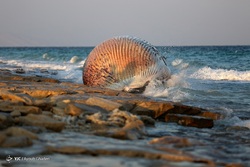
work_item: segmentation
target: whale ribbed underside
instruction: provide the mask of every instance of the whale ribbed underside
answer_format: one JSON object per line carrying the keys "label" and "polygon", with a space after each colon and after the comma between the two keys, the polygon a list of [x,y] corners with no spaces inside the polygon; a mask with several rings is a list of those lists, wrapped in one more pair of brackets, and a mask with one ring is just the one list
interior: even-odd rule
{"label": "whale ribbed underside", "polygon": [[96,86],[107,87],[113,89],[120,90],[134,88],[139,88],[143,86],[149,81],[153,79],[157,79],[164,80],[169,78],[169,71],[166,65],[164,57],[160,55],[156,48],[147,42],[143,40],[137,38],[125,36],[121,36],[110,39],[102,43],[94,48],[89,55],[86,60],[83,69],[83,84],[90,86]]}

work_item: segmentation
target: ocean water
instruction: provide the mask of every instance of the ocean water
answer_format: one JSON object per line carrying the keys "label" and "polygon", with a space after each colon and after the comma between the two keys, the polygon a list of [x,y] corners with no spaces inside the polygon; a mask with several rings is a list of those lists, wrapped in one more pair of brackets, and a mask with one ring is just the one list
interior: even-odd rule
{"label": "ocean water", "polygon": [[[186,127],[181,127],[175,124],[169,124],[168,134],[160,123],[152,133],[177,135],[187,137],[196,138],[200,138],[209,143],[216,151],[217,147],[223,150],[224,157],[231,156],[237,162],[245,162],[250,163],[250,68],[250,46],[204,46],[182,47],[174,47],[162,46],[156,48],[167,58],[168,66],[171,71],[171,78],[167,83],[168,87],[157,87],[150,85],[143,94],[153,98],[184,103],[185,104],[204,108],[213,112],[217,112],[223,114],[223,119],[216,121],[213,129],[201,129]],[[78,83],[82,83],[82,67],[87,56],[94,47],[45,47],[41,48],[31,47],[11,47],[9,48],[0,48],[0,69],[4,69],[11,70],[14,74],[17,69],[22,69],[26,72],[20,75],[42,76],[54,78],[63,81]],[[205,154],[209,157],[214,157],[208,150]],[[200,148],[197,154],[204,153],[204,148]]]}

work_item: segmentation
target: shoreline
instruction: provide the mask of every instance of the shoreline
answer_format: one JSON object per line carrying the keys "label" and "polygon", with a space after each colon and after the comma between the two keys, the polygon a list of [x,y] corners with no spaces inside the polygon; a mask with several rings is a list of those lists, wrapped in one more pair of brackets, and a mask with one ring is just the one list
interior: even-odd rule
{"label": "shoreline", "polygon": [[[153,99],[139,94],[135,94],[94,87],[88,87],[82,84],[63,82],[54,79],[38,77],[15,75],[1,71],[0,76],[0,156],[4,161],[7,156],[6,152],[10,154],[16,154],[15,149],[25,156],[24,150],[39,145],[44,145],[32,156],[47,155],[52,157],[56,154],[69,155],[79,155],[104,157],[109,156],[115,156],[122,159],[139,157],[145,161],[152,160],[156,161],[158,160],[166,162],[177,163],[184,162],[210,166],[218,166],[217,160],[205,158],[201,155],[197,156],[191,155],[178,149],[180,145],[184,148],[198,144],[206,144],[204,143],[194,142],[193,139],[176,136],[160,136],[152,138],[147,130],[156,128],[156,124],[160,122],[169,123],[174,123],[186,127],[195,127],[199,129],[213,128],[215,120],[221,119],[222,115],[201,108],[184,105],[177,103]],[[113,143],[116,149],[105,149],[105,145],[100,145],[96,148],[87,144],[79,146],[75,143],[52,145],[48,144],[46,140],[53,141],[53,137],[49,139],[43,136],[58,136],[73,132],[84,137],[91,138],[97,138],[97,143],[103,139],[118,141],[117,143]],[[140,149],[136,144],[134,150],[132,147],[119,149],[119,141],[129,142],[149,140],[149,144],[144,143],[145,149]],[[164,151],[158,146],[171,144],[171,151],[165,147]],[[229,165],[229,163],[224,161],[220,161],[219,165]],[[51,158],[47,163],[53,163]],[[10,148],[14,149],[12,153]]]}

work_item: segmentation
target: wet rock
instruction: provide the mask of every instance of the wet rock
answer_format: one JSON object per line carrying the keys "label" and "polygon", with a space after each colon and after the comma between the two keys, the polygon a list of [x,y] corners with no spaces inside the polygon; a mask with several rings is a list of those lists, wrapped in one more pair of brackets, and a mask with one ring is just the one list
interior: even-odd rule
{"label": "wet rock", "polygon": [[149,147],[145,146],[145,148],[143,149],[136,148],[132,149],[120,148],[119,147],[110,149],[96,148],[89,149],[89,148],[81,146],[82,147],[72,146],[61,146],[57,147],[49,146],[51,147],[47,147],[47,152],[66,154],[83,154],[95,156],[118,156],[135,158],[143,158],[153,160],[166,160],[172,162],[195,162],[199,167],[199,165],[208,166],[215,166],[214,162],[211,161],[211,160],[199,158],[186,154],[182,152],[174,153],[172,152],[170,153],[166,151],[161,151],[153,150]]}
{"label": "wet rock", "polygon": [[212,119],[215,120],[217,120],[221,118],[222,117],[221,114],[217,113],[209,112],[207,111],[203,111],[205,112],[201,112],[201,113],[197,115],[199,116]]}
{"label": "wet rock", "polygon": [[162,147],[166,146],[170,147],[168,146],[172,145],[176,147],[187,147],[197,145],[201,145],[201,143],[197,141],[193,141],[190,139],[181,137],[173,136],[166,136],[162,137],[153,139],[149,142],[149,144],[158,145]]}
{"label": "wet rock", "polygon": [[200,128],[212,128],[214,124],[212,119],[196,116],[192,116],[176,114],[167,114],[165,117],[165,121],[168,122],[175,122],[180,125],[186,126],[190,126]]}
{"label": "wet rock", "polygon": [[32,140],[25,136],[16,136],[18,137],[14,136],[16,137],[10,137],[6,138],[2,144],[1,143],[1,147],[24,147],[31,146],[32,144]]}
{"label": "wet rock", "polygon": [[41,69],[40,71],[41,73],[45,73],[49,74],[49,71],[46,69]]}
{"label": "wet rock", "polygon": [[24,74],[25,72],[25,70],[21,68],[19,68],[14,71],[18,74]]}
{"label": "wet rock", "polygon": [[121,101],[117,101],[123,104],[121,105],[123,106],[119,107],[119,110],[128,111],[130,111],[131,113],[132,109],[134,109],[136,105],[135,103],[124,102],[120,100]]}
{"label": "wet rock", "polygon": [[122,104],[109,100],[103,98],[95,97],[91,97],[87,99],[86,102],[87,105],[98,106],[105,109],[109,111],[111,111],[118,108],[122,106]]}
{"label": "wet rock", "polygon": [[176,103],[172,109],[168,111],[169,113],[180,114],[191,115],[195,115],[199,114],[203,111],[205,110],[197,107],[188,106],[177,103]]}
{"label": "wet rock", "polygon": [[28,125],[39,126],[44,127],[51,130],[58,132],[59,132],[65,127],[65,123],[63,122],[62,122],[55,120],[48,116],[42,115],[28,114],[30,115],[19,117],[20,124],[21,123]]}
{"label": "wet rock", "polygon": [[152,118],[148,116],[142,115],[141,114],[140,119],[146,126],[154,126],[155,124],[155,120]]}

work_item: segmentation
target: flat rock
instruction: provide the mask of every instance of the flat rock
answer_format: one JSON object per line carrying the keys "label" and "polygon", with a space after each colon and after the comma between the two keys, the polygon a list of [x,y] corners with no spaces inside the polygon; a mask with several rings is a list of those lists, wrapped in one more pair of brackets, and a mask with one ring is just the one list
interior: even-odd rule
{"label": "flat rock", "polygon": [[[66,89],[58,88],[57,89],[53,88],[47,88],[43,90],[42,89],[40,90],[32,90],[34,89],[26,90],[28,89],[24,90],[24,93],[28,94],[33,97],[40,98],[45,98],[47,97],[60,95],[65,94],[73,94],[76,92],[72,91]],[[47,90],[50,89],[52,90]]]}
{"label": "flat rock", "polygon": [[201,117],[197,116],[184,115],[176,114],[167,114],[165,117],[165,121],[168,122],[175,122],[180,125],[186,126],[190,126],[200,128],[212,128],[214,124],[212,119],[208,118]]}
{"label": "flat rock", "polygon": [[179,147],[187,147],[197,145],[203,145],[200,142],[191,140],[191,139],[186,138],[182,137],[174,136],[162,136],[164,137],[156,138],[155,138],[150,141],[149,140],[149,144],[158,145],[162,147],[168,147],[174,145],[172,146]]}
{"label": "flat rock", "polygon": [[35,134],[23,128],[19,127],[11,127],[7,129],[3,132],[9,136],[25,136],[31,139],[38,139],[38,136]]}
{"label": "flat rock", "polygon": [[25,136],[17,136],[13,137],[10,137],[6,138],[2,144],[1,143],[1,147],[24,147],[31,146],[32,144],[32,140],[29,138]]}
{"label": "flat rock", "polygon": [[103,98],[95,97],[91,97],[87,99],[86,102],[87,105],[98,106],[109,111],[111,111],[118,108],[122,106],[122,104],[109,100]]}
{"label": "flat rock", "polygon": [[69,103],[66,107],[64,111],[67,115],[78,116],[82,114],[84,112],[80,106],[83,106],[80,104]]}
{"label": "flat rock", "polygon": [[39,107],[33,106],[16,106],[12,108],[15,110],[13,111],[18,111],[22,114],[24,115],[31,114],[31,113],[34,114],[41,114],[41,109]]}
{"label": "flat rock", "polygon": [[10,91],[5,90],[1,90],[0,93],[0,97],[4,100],[8,100],[22,102],[27,105],[32,105],[34,100],[32,97],[26,94],[20,93],[14,93]]}
{"label": "flat rock", "polygon": [[21,112],[19,111],[14,111],[9,114],[13,117],[17,117],[21,116]]}
{"label": "flat rock", "polygon": [[154,117],[152,118],[157,118],[162,115],[169,111],[170,109],[174,108],[173,104],[169,102],[164,102],[166,103],[161,102],[149,101],[144,101],[140,102],[137,102],[136,105],[136,107],[130,112],[141,115],[146,115]]}
{"label": "flat rock", "polygon": [[58,121],[50,117],[45,115],[40,115],[30,114],[26,116],[19,117],[19,121],[24,124],[36,126],[46,127],[45,128],[58,132],[59,132],[65,127],[65,123],[63,122]]}

